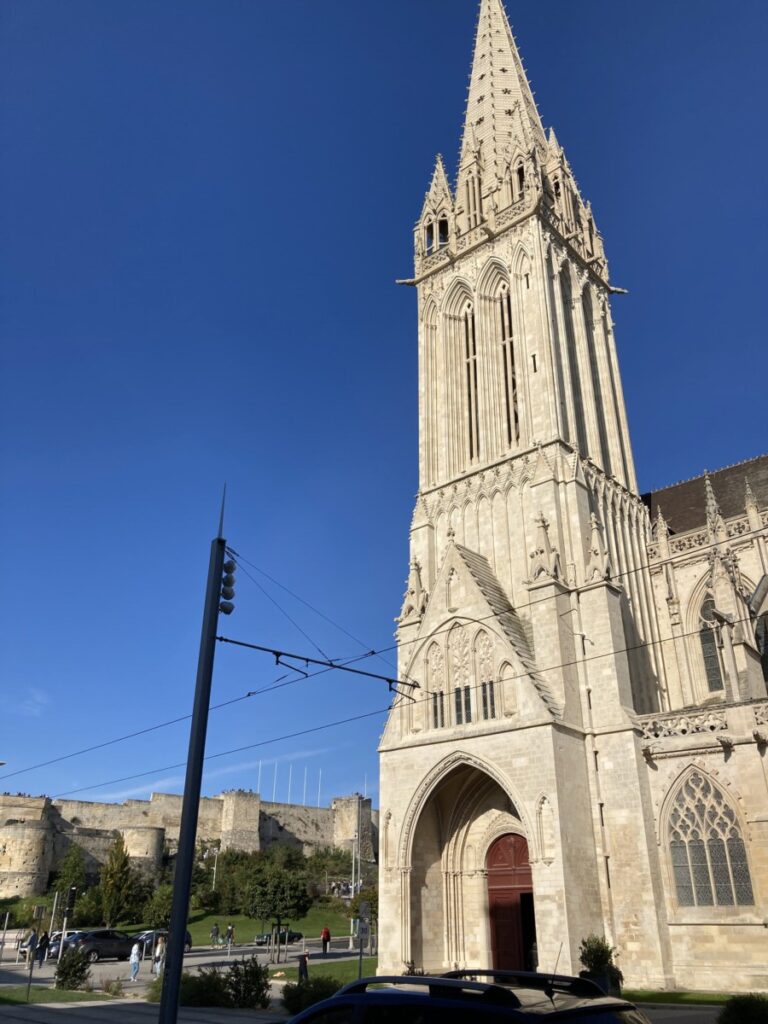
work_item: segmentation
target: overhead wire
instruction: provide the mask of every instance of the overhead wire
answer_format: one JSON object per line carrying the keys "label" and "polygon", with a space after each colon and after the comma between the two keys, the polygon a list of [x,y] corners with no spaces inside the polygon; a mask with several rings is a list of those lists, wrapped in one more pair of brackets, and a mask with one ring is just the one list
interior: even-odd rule
{"label": "overhead wire", "polygon": [[[211,760],[289,739],[295,738],[389,713],[400,708],[412,708],[416,705],[429,702],[433,699],[433,692],[425,692],[423,696],[412,698],[412,704],[402,705],[392,702],[386,707],[279,736],[208,755],[203,760]],[[584,656],[534,670],[540,674],[546,673],[623,653],[628,653],[655,644],[673,642],[679,637],[665,637],[650,642],[646,641],[622,648],[613,648],[604,652]],[[56,795],[54,799],[125,782],[186,766],[186,760],[177,763],[103,782],[80,787]],[[509,682],[528,677],[531,672],[525,671],[474,684],[468,687],[472,691],[477,691],[489,682],[500,683]],[[682,638],[698,635],[698,629],[678,635]],[[733,619],[733,624],[750,621],[748,618]],[[479,721],[493,721],[494,719],[476,719],[475,724]],[[484,620],[470,620],[474,622],[481,622]]]}
{"label": "overhead wire", "polygon": [[[174,719],[98,744],[9,773],[0,776],[0,781],[86,753],[172,725],[191,717],[191,715],[185,715]],[[428,635],[402,641],[377,650],[372,649],[358,658],[377,656],[392,650],[400,649],[414,643],[425,644],[434,638],[450,631],[452,624],[433,631]],[[259,691],[255,691],[211,707],[213,711],[241,701],[259,693],[302,681],[302,677],[292,680],[287,683],[281,682],[282,676],[270,686]],[[611,575],[611,581],[648,569],[661,567],[674,561],[674,556],[651,563],[646,563]],[[645,641],[627,648],[606,652],[601,657],[614,653],[620,653],[667,642],[675,638],[659,638]],[[522,605],[518,605],[516,609],[522,610],[555,598],[557,595],[547,595]],[[749,536],[763,533],[764,528],[757,530],[751,530],[739,535],[738,540],[742,541]],[[470,620],[479,624],[498,617],[497,613],[492,612],[488,616]],[[540,672],[550,671],[573,664],[569,662],[543,669],[535,669]],[[714,542],[701,546],[700,550],[719,547],[722,542]],[[310,678],[332,671],[332,667],[310,674]],[[750,622],[749,617],[733,622]],[[356,658],[349,658],[346,663],[352,663]],[[696,634],[680,634],[685,637]],[[230,548],[237,558],[235,550]]]}

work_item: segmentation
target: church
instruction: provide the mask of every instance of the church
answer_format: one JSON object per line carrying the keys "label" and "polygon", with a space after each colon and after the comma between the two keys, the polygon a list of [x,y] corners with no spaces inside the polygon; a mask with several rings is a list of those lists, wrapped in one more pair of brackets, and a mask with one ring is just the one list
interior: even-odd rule
{"label": "church", "polygon": [[438,156],[414,238],[418,315],[419,486],[410,532],[410,571],[397,629],[400,679],[411,682],[391,709],[380,743],[380,973],[482,967],[579,972],[579,941],[595,932],[615,946],[626,983],[638,988],[768,989],[768,455],[646,494],[640,492],[634,469],[611,313],[612,288],[603,239],[554,132],[545,131],[501,0],[481,0],[458,173],[453,186]]}

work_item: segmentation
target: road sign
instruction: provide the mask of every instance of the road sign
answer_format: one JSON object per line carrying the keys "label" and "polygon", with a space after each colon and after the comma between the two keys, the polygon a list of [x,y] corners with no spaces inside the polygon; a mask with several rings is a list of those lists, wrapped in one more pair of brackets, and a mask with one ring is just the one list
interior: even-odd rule
{"label": "road sign", "polygon": [[360,920],[366,922],[370,921],[371,906],[369,901],[360,901],[358,913]]}
{"label": "road sign", "polygon": [[361,920],[358,927],[358,939],[361,947],[368,945],[370,938],[370,927],[368,923],[362,920]]}

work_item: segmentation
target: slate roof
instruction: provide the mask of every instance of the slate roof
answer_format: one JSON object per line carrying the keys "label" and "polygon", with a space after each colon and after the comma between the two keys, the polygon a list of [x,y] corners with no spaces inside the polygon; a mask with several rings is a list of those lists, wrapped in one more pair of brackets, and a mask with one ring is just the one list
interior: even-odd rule
{"label": "slate roof", "polygon": [[[759,508],[768,508],[768,453],[709,473],[710,482],[724,518],[745,515],[745,484],[748,479]],[[659,506],[671,532],[678,533],[706,526],[706,504],[704,474],[697,477],[642,495],[642,499],[650,510],[651,517],[655,518]]]}
{"label": "slate roof", "polygon": [[562,712],[562,706],[552,688],[546,681],[535,666],[535,661],[530,638],[524,624],[513,607],[485,557],[456,543],[456,549],[498,620],[504,632],[548,708],[551,712],[559,717]]}

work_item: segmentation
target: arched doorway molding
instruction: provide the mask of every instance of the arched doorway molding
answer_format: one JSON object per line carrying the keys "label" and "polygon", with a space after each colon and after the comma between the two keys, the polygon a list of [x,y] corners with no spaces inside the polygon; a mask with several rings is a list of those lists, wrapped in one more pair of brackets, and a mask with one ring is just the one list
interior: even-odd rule
{"label": "arched doorway molding", "polygon": [[[435,791],[451,772],[460,767],[469,767],[474,768],[496,782],[509,799],[517,814],[517,818],[529,843],[531,863],[538,858],[535,831],[532,826],[520,797],[508,776],[493,764],[465,751],[454,751],[439,762],[426,774],[417,788],[408,807],[403,824],[398,851],[398,867],[402,870],[408,870],[412,862],[413,841],[419,818],[424,808]],[[488,850],[486,846],[482,855]]]}

